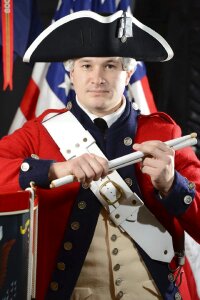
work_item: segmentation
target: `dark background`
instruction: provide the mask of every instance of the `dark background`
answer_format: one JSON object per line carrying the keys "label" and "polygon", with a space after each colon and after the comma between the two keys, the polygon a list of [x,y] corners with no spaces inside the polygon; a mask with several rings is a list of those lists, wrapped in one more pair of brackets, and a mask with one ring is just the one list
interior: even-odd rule
{"label": "dark background", "polygon": [[[170,62],[160,63],[150,63],[146,64],[149,82],[151,87],[158,110],[164,111],[170,114],[182,128],[184,134],[195,131],[200,135],[200,39],[200,0],[170,0],[166,1],[160,0],[132,0],[132,5],[133,15],[146,25],[154,29],[166,38],[175,53],[174,57]],[[14,65],[14,76],[13,80],[14,88],[12,92],[8,91],[2,92],[2,70],[0,70],[0,102],[1,107],[0,112],[0,137],[7,134],[10,125],[21,100],[32,70],[32,66],[22,63],[22,58],[17,58]],[[55,11],[58,0],[37,0],[38,9],[45,29],[49,25]],[[197,149],[200,155],[200,140]]]}

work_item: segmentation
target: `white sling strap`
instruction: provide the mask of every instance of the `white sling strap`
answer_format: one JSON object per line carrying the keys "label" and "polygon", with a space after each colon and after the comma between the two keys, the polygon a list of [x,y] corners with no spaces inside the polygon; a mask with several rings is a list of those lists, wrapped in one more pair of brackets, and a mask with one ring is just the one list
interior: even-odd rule
{"label": "white sling strap", "polygon": [[[107,211],[111,219],[121,230],[126,232],[151,258],[157,260],[165,262],[170,262],[174,255],[171,236],[144,204],[142,200],[134,193],[131,190],[125,182],[117,172],[118,171],[114,171],[103,179],[92,182],[90,188],[95,195]],[[60,151],[66,160],[72,159],[84,153],[93,153],[102,157],[106,157],[98,147],[92,135],[88,132],[70,112],[65,112],[43,121],[43,124],[60,149]]]}

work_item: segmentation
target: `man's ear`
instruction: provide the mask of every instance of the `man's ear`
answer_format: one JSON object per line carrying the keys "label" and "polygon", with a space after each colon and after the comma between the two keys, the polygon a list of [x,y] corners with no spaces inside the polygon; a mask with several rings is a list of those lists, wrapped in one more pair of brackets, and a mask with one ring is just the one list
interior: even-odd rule
{"label": "man's ear", "polygon": [[126,71],[127,74],[125,83],[126,87],[129,83],[130,79],[134,72],[134,70],[129,70],[131,71]]}
{"label": "man's ear", "polygon": [[69,72],[71,83],[73,83],[73,70]]}

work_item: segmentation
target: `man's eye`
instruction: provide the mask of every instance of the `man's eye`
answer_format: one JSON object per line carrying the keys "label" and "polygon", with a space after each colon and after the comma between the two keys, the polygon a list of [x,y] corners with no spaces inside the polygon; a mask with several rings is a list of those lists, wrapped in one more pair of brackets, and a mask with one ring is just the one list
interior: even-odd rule
{"label": "man's eye", "polygon": [[113,64],[110,64],[106,65],[106,68],[109,69],[114,69],[115,67],[115,65]]}
{"label": "man's eye", "polygon": [[85,64],[81,66],[83,67],[82,68],[84,69],[88,69],[92,66],[88,64]]}

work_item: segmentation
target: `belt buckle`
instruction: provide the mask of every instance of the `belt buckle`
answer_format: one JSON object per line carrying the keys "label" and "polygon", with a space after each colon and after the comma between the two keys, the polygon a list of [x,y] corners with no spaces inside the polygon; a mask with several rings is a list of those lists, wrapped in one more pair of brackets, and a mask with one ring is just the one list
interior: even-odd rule
{"label": "belt buckle", "polygon": [[[106,201],[108,205],[112,205],[119,201],[124,196],[124,192],[122,188],[116,183],[113,181],[109,179],[108,180],[101,184],[101,186],[99,188],[99,192],[102,198]],[[116,200],[112,202],[113,201],[110,201],[106,195],[102,192],[103,187],[107,185],[108,183],[112,183],[114,187],[115,187],[117,191]]]}

